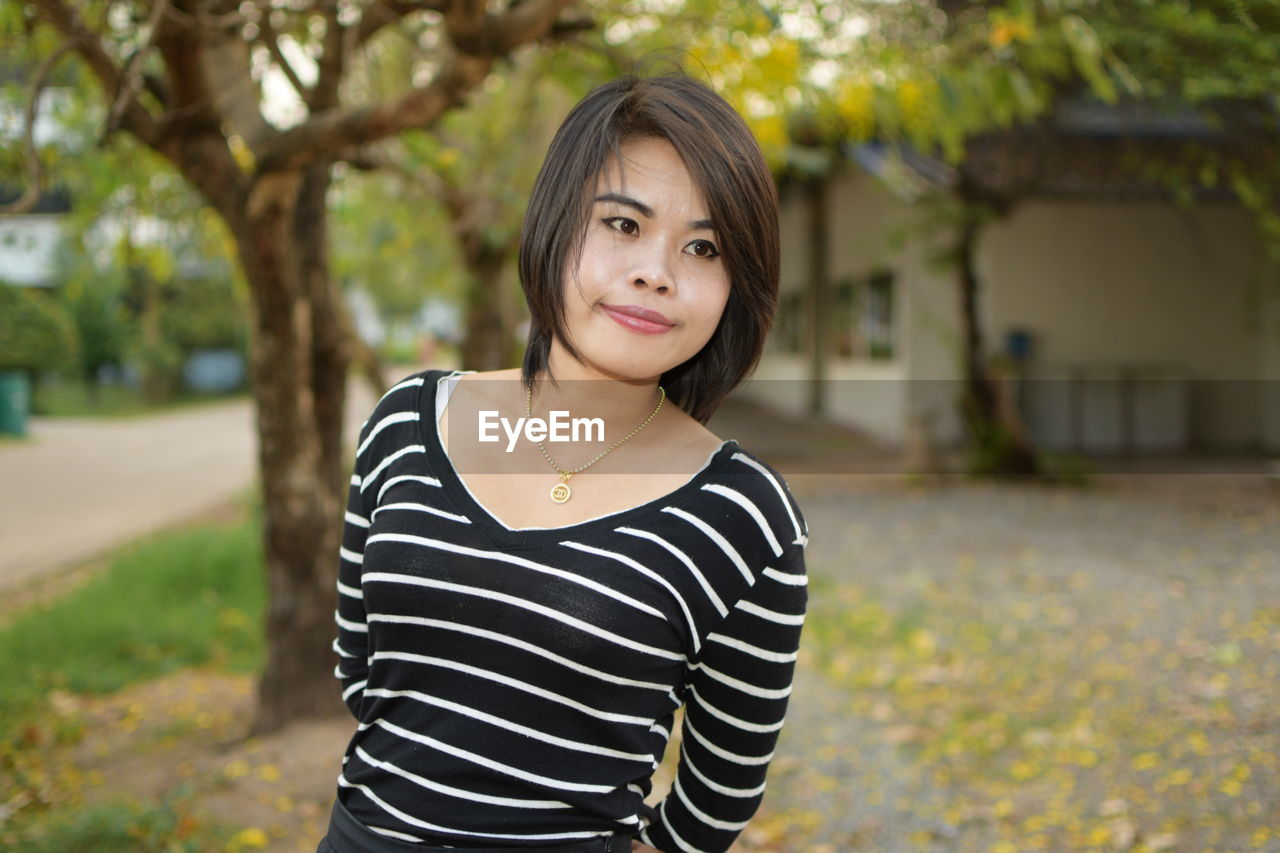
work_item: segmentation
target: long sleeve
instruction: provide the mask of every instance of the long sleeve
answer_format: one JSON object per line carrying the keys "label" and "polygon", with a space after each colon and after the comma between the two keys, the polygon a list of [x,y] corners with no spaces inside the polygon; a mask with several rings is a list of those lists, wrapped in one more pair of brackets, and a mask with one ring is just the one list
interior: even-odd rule
{"label": "long sleeve", "polygon": [[761,804],[766,773],[785,716],[807,601],[803,538],[789,545],[782,555],[759,573],[755,583],[707,638],[701,655],[688,666],[681,752],[675,783],[641,840],[667,853],[717,853],[727,850]]}
{"label": "long sleeve", "polygon": [[[359,719],[359,708],[368,674],[370,657],[368,625],[361,584],[363,554],[371,519],[363,498],[360,454],[358,454],[349,489],[349,495],[344,518],[337,580],[338,602],[335,614],[337,635],[331,647],[339,658],[333,674],[341,682],[343,699],[353,715]],[[362,429],[360,447],[364,449],[367,423]]]}

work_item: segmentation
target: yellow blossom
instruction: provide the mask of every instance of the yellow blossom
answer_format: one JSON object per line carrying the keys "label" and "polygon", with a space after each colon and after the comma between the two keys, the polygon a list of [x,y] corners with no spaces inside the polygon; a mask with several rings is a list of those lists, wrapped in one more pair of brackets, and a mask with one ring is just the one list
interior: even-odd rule
{"label": "yellow blossom", "polygon": [[247,776],[250,772],[250,764],[242,759],[237,759],[230,762],[224,767],[223,772],[226,777],[233,779]]}
{"label": "yellow blossom", "polygon": [[236,853],[241,850],[249,848],[265,848],[268,843],[267,834],[261,829],[257,827],[250,827],[241,830],[234,835],[228,843],[226,849],[228,853]]}
{"label": "yellow blossom", "polygon": [[1159,757],[1153,752],[1146,752],[1139,755],[1133,760],[1132,765],[1135,770],[1143,770],[1156,767],[1159,763]]}
{"label": "yellow blossom", "polygon": [[1025,41],[1031,34],[1031,28],[1024,23],[1006,20],[995,25],[992,29],[989,39],[991,46],[998,49],[1016,41]]}

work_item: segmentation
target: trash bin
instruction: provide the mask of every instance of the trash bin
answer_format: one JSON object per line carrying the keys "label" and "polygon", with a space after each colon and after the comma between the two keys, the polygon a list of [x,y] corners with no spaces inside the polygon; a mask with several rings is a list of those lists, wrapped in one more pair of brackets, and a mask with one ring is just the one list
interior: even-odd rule
{"label": "trash bin", "polygon": [[0,434],[4,434],[22,436],[26,434],[26,428],[30,405],[30,384],[26,373],[18,371],[0,371]]}

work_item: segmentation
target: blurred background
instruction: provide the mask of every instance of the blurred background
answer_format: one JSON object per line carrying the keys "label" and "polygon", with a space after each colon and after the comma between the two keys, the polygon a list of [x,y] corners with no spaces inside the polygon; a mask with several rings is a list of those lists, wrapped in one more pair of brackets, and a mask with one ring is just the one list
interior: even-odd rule
{"label": "blurred background", "polygon": [[330,652],[338,529],[357,428],[386,387],[423,366],[489,370],[519,365],[528,320],[513,262],[528,191],[558,122],[591,87],[623,73],[685,71],[710,83],[746,117],[774,170],[780,192],[783,259],[779,312],[761,366],[710,423],[784,472],[810,521],[811,610],[790,714],[760,816],[741,834],[738,851],[1280,851],[1280,101],[1280,7],[1272,0],[766,0],[728,3],[709,0],[16,0],[0,5],[0,704],[0,850],[311,851],[322,833],[351,722],[339,701]]}

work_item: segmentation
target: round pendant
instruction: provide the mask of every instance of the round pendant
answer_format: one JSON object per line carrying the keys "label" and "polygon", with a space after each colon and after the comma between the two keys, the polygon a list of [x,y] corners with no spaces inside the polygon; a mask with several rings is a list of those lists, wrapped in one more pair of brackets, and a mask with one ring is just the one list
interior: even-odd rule
{"label": "round pendant", "polygon": [[549,495],[551,500],[558,504],[562,504],[568,501],[571,496],[571,490],[567,483],[561,483],[554,485],[551,489]]}

